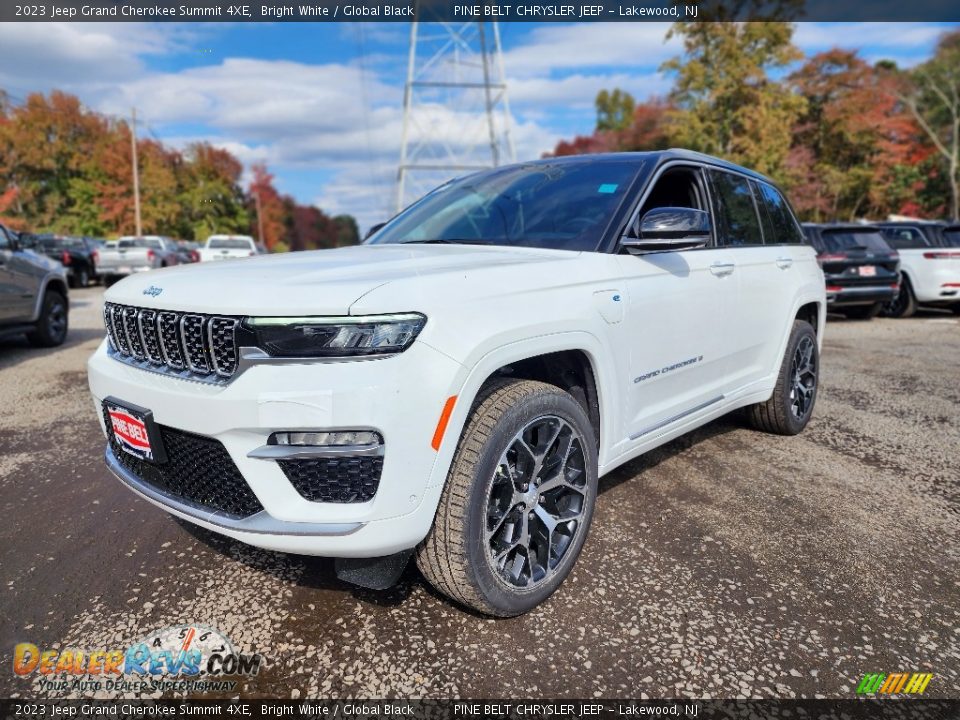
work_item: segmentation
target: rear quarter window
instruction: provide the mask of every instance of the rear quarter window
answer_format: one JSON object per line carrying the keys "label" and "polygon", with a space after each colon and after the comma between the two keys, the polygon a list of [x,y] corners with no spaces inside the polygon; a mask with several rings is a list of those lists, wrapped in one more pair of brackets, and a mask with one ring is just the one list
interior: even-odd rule
{"label": "rear quarter window", "polygon": [[960,226],[944,228],[943,233],[944,244],[948,247],[960,248]]}

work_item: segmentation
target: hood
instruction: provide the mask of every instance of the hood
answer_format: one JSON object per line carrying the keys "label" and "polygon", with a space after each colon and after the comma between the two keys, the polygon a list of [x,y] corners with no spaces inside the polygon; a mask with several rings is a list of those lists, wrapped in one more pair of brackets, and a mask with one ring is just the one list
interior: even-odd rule
{"label": "hood", "polygon": [[107,301],[153,308],[234,315],[346,315],[358,299],[377,288],[399,279],[410,280],[479,269],[528,265],[576,258],[580,253],[566,251],[461,245],[363,245],[336,249],[289,253],[177,266],[129,276],[104,293]]}

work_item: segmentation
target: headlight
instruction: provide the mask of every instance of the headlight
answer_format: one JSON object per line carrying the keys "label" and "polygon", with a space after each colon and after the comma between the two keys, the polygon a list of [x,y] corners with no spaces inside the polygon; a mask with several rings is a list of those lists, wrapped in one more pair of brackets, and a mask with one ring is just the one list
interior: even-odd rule
{"label": "headlight", "polygon": [[405,314],[333,317],[270,317],[248,318],[245,323],[254,334],[257,347],[274,357],[347,357],[370,356],[398,353],[410,346],[425,324],[426,317],[418,313]]}

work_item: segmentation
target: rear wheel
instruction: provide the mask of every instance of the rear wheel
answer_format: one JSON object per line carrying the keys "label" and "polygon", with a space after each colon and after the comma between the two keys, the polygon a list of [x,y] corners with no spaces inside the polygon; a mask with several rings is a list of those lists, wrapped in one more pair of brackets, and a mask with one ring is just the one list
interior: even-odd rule
{"label": "rear wheel", "polygon": [[816,333],[811,325],[805,321],[795,320],[774,391],[770,400],[747,407],[747,416],[750,423],[757,429],[781,435],[795,435],[801,432],[809,421],[815,404],[819,380],[819,357]]}
{"label": "rear wheel", "polygon": [[90,283],[90,279],[88,271],[85,269],[81,269],[76,272],[75,276],[75,287],[82,288],[88,287]]}
{"label": "rear wheel", "polygon": [[898,295],[885,306],[884,311],[887,316],[895,318],[908,318],[915,314],[917,305],[916,299],[909,280],[905,275],[902,279]]}
{"label": "rear wheel", "polygon": [[549,597],[569,574],[585,541],[592,516],[597,488],[597,461],[595,436],[585,412],[576,399],[554,386],[534,381],[498,380],[489,384],[478,398],[457,449],[431,532],[417,550],[417,564],[424,576],[435,588],[453,599],[486,614],[504,617],[525,613]]}
{"label": "rear wheel", "polygon": [[29,332],[27,336],[31,344],[40,347],[52,347],[61,345],[65,340],[68,328],[68,310],[67,299],[59,292],[55,290],[48,290],[44,296],[40,317],[33,331]]}
{"label": "rear wheel", "polygon": [[868,320],[877,316],[883,308],[885,304],[879,302],[870,305],[855,306],[841,309],[841,311],[848,319],[864,320]]}

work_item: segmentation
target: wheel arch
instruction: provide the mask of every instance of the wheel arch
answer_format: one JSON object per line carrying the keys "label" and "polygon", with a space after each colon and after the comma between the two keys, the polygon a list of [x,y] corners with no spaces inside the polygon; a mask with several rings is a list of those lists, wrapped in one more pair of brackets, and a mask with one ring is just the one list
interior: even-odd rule
{"label": "wheel arch", "polygon": [[44,280],[39,289],[35,300],[35,304],[31,322],[39,320],[42,310],[44,297],[49,290],[53,290],[60,293],[69,303],[69,290],[67,280],[58,276],[48,275]]}
{"label": "wheel arch", "polygon": [[594,429],[601,463],[613,423],[615,397],[613,393],[605,390],[604,381],[609,375],[604,362],[599,341],[590,333],[575,331],[526,340],[500,347],[486,354],[471,368],[461,384],[440,445],[429,483],[430,486],[444,483],[455,452],[481,389],[492,379],[502,377],[537,380],[558,386],[573,395],[584,408]]}

